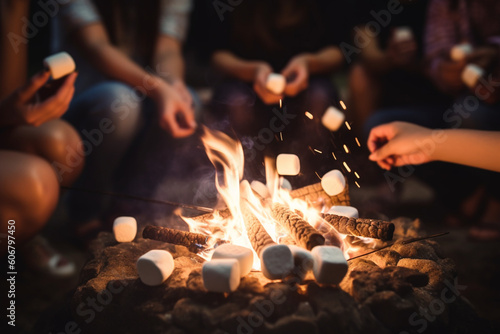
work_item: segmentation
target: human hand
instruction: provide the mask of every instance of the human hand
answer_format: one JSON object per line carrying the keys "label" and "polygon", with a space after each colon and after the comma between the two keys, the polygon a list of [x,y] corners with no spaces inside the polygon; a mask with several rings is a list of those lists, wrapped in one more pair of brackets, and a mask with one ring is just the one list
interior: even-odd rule
{"label": "human hand", "polygon": [[372,129],[370,133],[367,145],[371,153],[369,159],[376,162],[382,169],[390,170],[392,166],[398,166],[422,164],[433,160],[431,151],[425,149],[424,142],[432,136],[432,130],[424,127],[404,122],[394,122],[378,126]]}
{"label": "human hand", "polygon": [[74,93],[74,84],[78,73],[73,73],[67,76],[61,86],[55,94],[42,101],[36,101],[35,96],[39,89],[43,87],[47,82],[50,76],[50,72],[44,71],[34,76],[22,87],[17,90],[0,103],[0,113],[3,119],[2,124],[7,126],[24,124],[27,125],[38,126],[52,119],[60,118],[66,111],[70,103]]}
{"label": "human hand", "polygon": [[281,74],[287,78],[287,82],[284,93],[288,96],[295,96],[302,91],[306,89],[308,85],[309,73],[306,55],[298,55],[290,60],[286,67],[282,70]]}
{"label": "human hand", "polygon": [[162,81],[155,89],[154,96],[158,108],[159,124],[163,129],[167,131],[175,138],[183,138],[193,134],[197,126],[195,119],[194,112],[192,108],[173,86]]}
{"label": "human hand", "polygon": [[413,36],[409,39],[404,40],[400,41],[396,40],[394,31],[388,42],[386,53],[390,63],[396,67],[406,67],[410,65],[415,61],[417,52],[417,44]]}
{"label": "human hand", "polygon": [[490,46],[484,46],[473,49],[473,52],[467,55],[466,59],[467,63],[473,63],[486,70],[491,70],[497,66],[499,62],[500,58],[500,49],[496,47]]}
{"label": "human hand", "polygon": [[270,105],[279,103],[280,99],[282,99],[282,95],[277,95],[273,93],[266,88],[266,84],[268,76],[273,72],[271,66],[266,63],[261,63],[257,68],[255,74],[253,89],[261,99],[264,103]]}
{"label": "human hand", "polygon": [[184,102],[190,106],[191,106],[193,102],[191,94],[188,89],[183,80],[177,79],[172,82],[172,88],[175,89]]}

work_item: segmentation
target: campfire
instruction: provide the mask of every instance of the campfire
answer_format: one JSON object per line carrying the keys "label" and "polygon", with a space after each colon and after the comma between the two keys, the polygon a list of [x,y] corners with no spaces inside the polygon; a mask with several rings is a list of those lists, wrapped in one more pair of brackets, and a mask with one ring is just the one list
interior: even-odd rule
{"label": "campfire", "polygon": [[[220,196],[220,208],[196,217],[179,217],[190,227],[188,232],[161,226],[147,225],[136,235],[136,223],[133,218],[121,219],[115,224],[114,235],[102,232],[91,246],[91,259],[82,270],[81,283],[73,297],[73,315],[78,325],[90,332],[209,333],[330,333],[334,327],[338,332],[363,333],[419,332],[425,327],[443,333],[474,325],[476,317],[473,310],[461,297],[453,262],[445,257],[438,244],[420,234],[418,220],[398,219],[391,222],[357,217],[354,207],[347,211],[349,203],[348,186],[345,182],[323,182],[293,190],[288,189],[277,171],[282,169],[275,159],[265,159],[266,181],[245,180],[243,176],[244,162],[241,144],[224,134],[206,129],[202,138],[208,156],[216,170],[216,187]],[[349,216],[336,215],[342,212],[350,212]]]}
{"label": "campfire", "polygon": [[[243,148],[239,142],[222,133],[205,128],[202,140],[208,156],[216,170],[216,188],[226,208],[194,218],[182,217],[189,227],[189,232],[179,231],[157,226],[146,226],[142,237],[185,246],[207,261],[211,259],[218,246],[230,243],[253,251],[253,270],[262,272],[269,279],[282,279],[304,266],[287,246],[293,245],[309,251],[318,246],[326,246],[321,253],[318,249],[309,260],[316,263],[315,273],[316,279],[322,283],[338,284],[347,270],[347,259],[356,252],[351,243],[342,242],[347,235],[359,237],[365,244],[374,244],[373,239],[387,241],[392,240],[395,225],[386,221],[348,217],[325,213],[329,209],[322,200],[313,202],[309,200],[292,197],[290,190],[282,187],[276,167],[276,159],[265,158],[266,184],[255,180],[251,183],[243,178],[244,164]],[[289,154],[296,159],[278,159],[278,169],[299,171],[298,158]],[[337,186],[344,192],[345,181],[339,171],[342,181]],[[220,277],[229,281],[229,274]],[[326,269],[330,271],[328,275],[323,274]],[[291,162],[298,167],[287,165]],[[326,275],[336,279],[327,279]]]}

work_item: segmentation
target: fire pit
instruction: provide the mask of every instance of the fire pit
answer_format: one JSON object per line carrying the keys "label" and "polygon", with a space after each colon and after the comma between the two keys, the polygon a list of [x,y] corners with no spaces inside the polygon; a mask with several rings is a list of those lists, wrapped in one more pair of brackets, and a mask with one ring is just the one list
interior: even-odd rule
{"label": "fire pit", "polygon": [[[318,285],[312,278],[300,283],[291,278],[280,281],[270,281],[256,270],[243,278],[236,292],[225,294],[207,292],[203,285],[201,270],[204,260],[184,247],[141,238],[131,243],[118,244],[111,233],[101,233],[91,246],[91,259],[82,271],[80,284],[72,299],[74,318],[82,329],[90,333],[108,332],[113,333],[329,333],[390,333],[406,331],[411,333],[423,329],[428,333],[474,332],[475,313],[467,302],[460,295],[463,288],[457,280],[453,262],[445,257],[437,242],[426,240],[405,245],[398,241],[389,248],[349,262],[349,270],[339,287]],[[164,284],[154,287],[146,286],[139,280],[135,264],[138,258],[151,249],[165,249],[174,255],[175,270]],[[417,236],[419,222],[406,219],[393,220],[396,227],[395,239]],[[362,246],[366,252],[371,250]]]}
{"label": "fire pit", "polygon": [[[243,151],[239,143],[222,134],[206,130],[203,140],[207,154],[217,170],[216,187],[227,208],[197,217],[182,217],[190,231],[183,231],[155,226],[144,226],[134,242],[117,243],[113,234],[101,233],[91,246],[91,258],[82,271],[81,282],[72,299],[74,318],[80,327],[89,332],[206,333],[351,333],[435,332],[444,333],[467,332],[474,322],[475,314],[463,298],[452,261],[446,258],[436,242],[421,238],[418,221],[400,219],[390,222],[321,213],[332,205],[349,205],[347,186],[334,196],[327,195],[319,184],[292,191],[282,189],[272,159],[266,159],[266,186],[252,187],[243,177]],[[218,282],[208,284],[204,266],[209,261],[212,269],[222,273],[221,280],[229,279],[211,258],[216,248],[224,244],[238,245],[253,252],[253,269],[249,274],[231,273],[232,284],[222,284],[221,291],[211,292]],[[170,263],[166,281],[156,286],[146,285],[136,266],[137,260],[151,250],[166,250]],[[300,256],[311,257],[311,265],[297,272],[297,260]],[[237,260],[228,260],[238,268]]]}

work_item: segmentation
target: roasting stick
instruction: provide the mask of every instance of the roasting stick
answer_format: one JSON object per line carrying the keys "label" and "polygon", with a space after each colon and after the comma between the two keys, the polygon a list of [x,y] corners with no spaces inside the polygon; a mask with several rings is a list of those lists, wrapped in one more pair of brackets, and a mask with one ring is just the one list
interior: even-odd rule
{"label": "roasting stick", "polygon": [[215,247],[221,244],[227,243],[227,241],[203,234],[172,229],[171,228],[149,225],[143,229],[143,238],[150,239],[187,247],[192,253],[197,253],[209,247]]}
{"label": "roasting stick", "polygon": [[382,220],[378,220],[361,218],[355,218],[340,216],[332,214],[322,214],[321,216],[324,220],[335,228],[339,233],[357,236],[379,239],[386,241],[392,240],[395,227],[393,223],[387,222]]}
{"label": "roasting stick", "polygon": [[[423,237],[413,238],[405,240],[402,241],[402,244],[408,244],[419,241],[424,240],[440,237],[448,234],[451,232],[442,232],[444,233],[440,233],[428,236]],[[394,245],[397,242],[394,242],[375,250],[347,259],[347,261],[349,261],[369,255],[377,252],[390,247]]]}
{"label": "roasting stick", "polygon": [[188,204],[178,203],[166,200],[151,199],[133,195],[118,193],[108,191],[100,190],[96,190],[83,188],[73,187],[61,186],[62,189],[69,190],[92,193],[97,194],[115,197],[142,201],[159,204],[189,209],[197,210],[203,212],[210,213],[214,212],[214,209],[205,207]]}

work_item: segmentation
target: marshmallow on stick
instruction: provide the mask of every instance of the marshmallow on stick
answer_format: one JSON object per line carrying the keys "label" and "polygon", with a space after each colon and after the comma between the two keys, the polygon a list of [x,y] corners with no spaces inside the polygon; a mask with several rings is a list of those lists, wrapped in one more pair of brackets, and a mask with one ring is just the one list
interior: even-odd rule
{"label": "marshmallow on stick", "polygon": [[332,106],[329,106],[323,115],[321,120],[324,127],[325,126],[328,130],[333,131],[337,131],[341,126],[344,123],[345,117],[344,113]]}
{"label": "marshmallow on stick", "polygon": [[256,180],[255,180],[251,182],[251,187],[254,192],[258,194],[261,198],[266,199],[271,198],[271,194],[267,186],[261,182]]}
{"label": "marshmallow on stick", "polygon": [[268,77],[266,83],[266,88],[273,93],[277,95],[281,95],[284,92],[286,84],[286,79],[283,75],[276,73],[270,73]]}
{"label": "marshmallow on stick", "polygon": [[277,157],[276,161],[276,165],[278,174],[283,175],[289,175],[293,176],[299,174],[300,170],[300,160],[298,156],[294,154],[279,154]]}
{"label": "marshmallow on stick", "polygon": [[484,76],[485,72],[482,68],[474,64],[468,64],[464,69],[461,76],[463,81],[468,87],[472,89],[476,87],[477,83],[482,76]]}
{"label": "marshmallow on stick", "polygon": [[212,260],[221,259],[235,259],[239,262],[240,276],[243,277],[247,275],[251,271],[253,263],[253,254],[252,250],[241,246],[229,244],[225,244],[216,248],[212,256]]}
{"label": "marshmallow on stick", "polygon": [[413,37],[413,33],[410,27],[404,26],[402,27],[398,27],[394,32],[394,38],[397,42],[401,42],[411,40]]}
{"label": "marshmallow on stick", "polygon": [[467,56],[473,52],[473,48],[471,44],[467,43],[462,43],[464,44],[455,45],[450,51],[450,58],[455,61],[459,61],[464,60]]}
{"label": "marshmallow on stick", "polygon": [[161,284],[170,276],[173,271],[175,266],[174,261],[172,255],[168,251],[162,250],[151,250],[139,258],[136,264],[139,276],[142,282],[147,285],[152,286],[156,286]]}
{"label": "marshmallow on stick", "polygon": [[203,264],[202,269],[202,277],[205,288],[209,291],[222,293],[235,291],[238,287],[240,283],[240,269],[238,260],[234,259],[214,259]]}
{"label": "marshmallow on stick", "polygon": [[113,231],[116,241],[121,242],[129,242],[133,241],[136,235],[137,231],[137,223],[135,219],[136,218],[123,216],[124,217],[119,217],[114,220],[113,227]]}
{"label": "marshmallow on stick", "polygon": [[44,59],[43,63],[46,68],[51,72],[52,79],[56,80],[61,78],[75,71],[76,67],[75,63],[72,57],[66,52],[61,52],[50,56]]}

